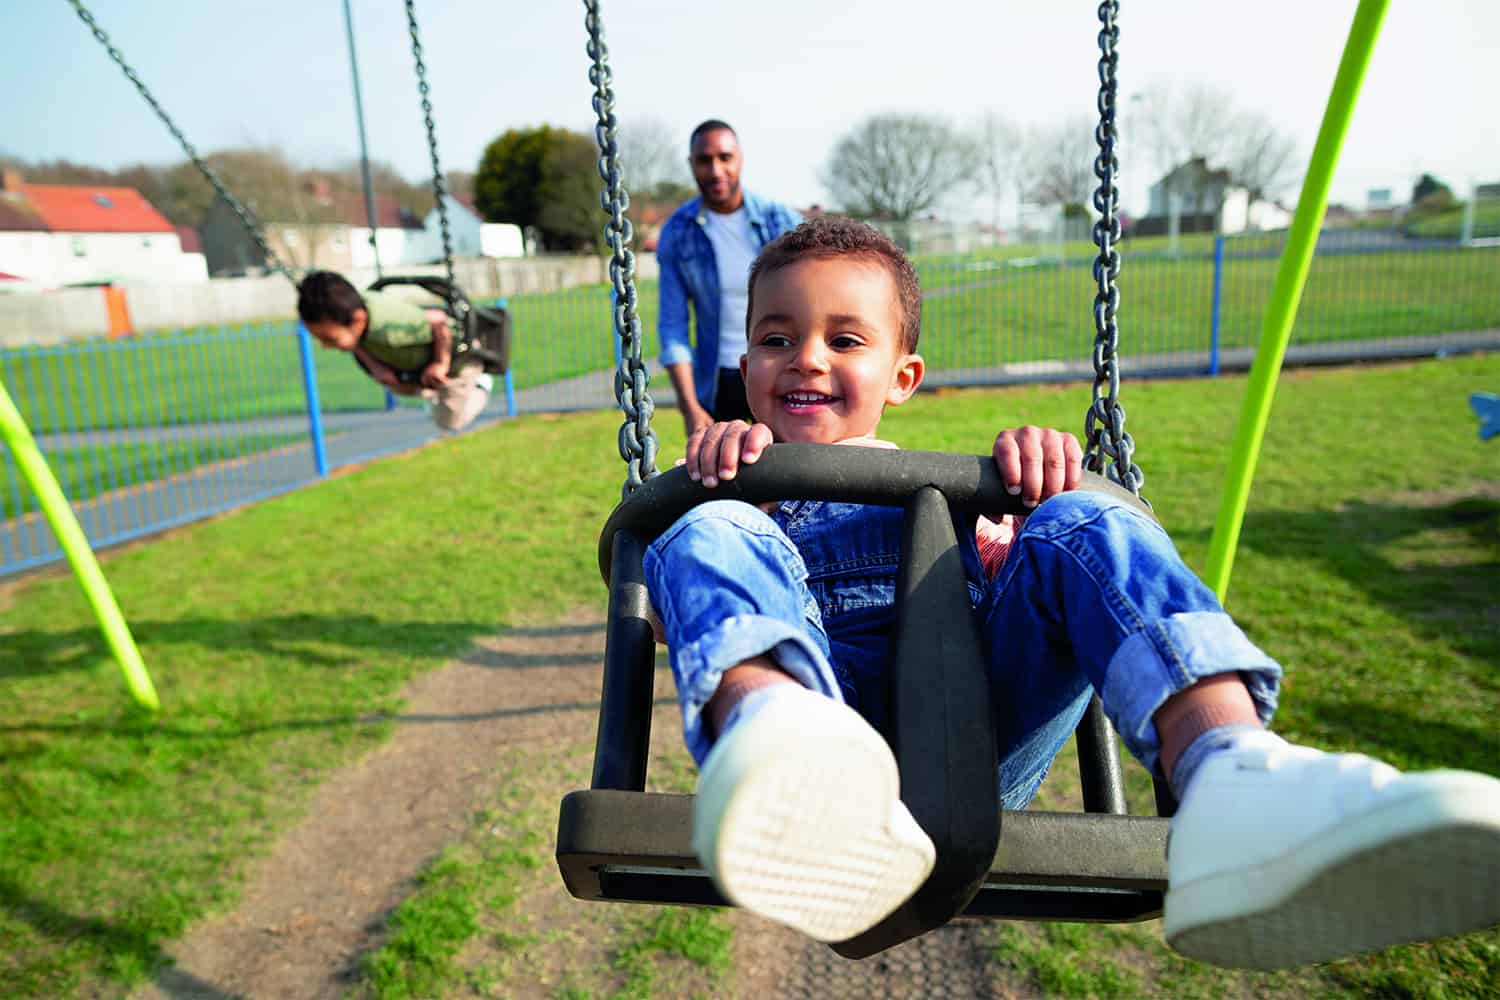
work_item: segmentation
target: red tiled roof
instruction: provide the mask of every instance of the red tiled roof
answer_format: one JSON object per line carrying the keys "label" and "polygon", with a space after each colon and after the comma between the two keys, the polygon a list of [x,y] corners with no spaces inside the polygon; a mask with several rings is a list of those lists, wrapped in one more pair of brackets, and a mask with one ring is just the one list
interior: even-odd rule
{"label": "red tiled roof", "polygon": [[14,232],[19,231],[47,231],[48,227],[24,199],[6,192],[0,194],[0,231]]}
{"label": "red tiled roof", "polygon": [[61,232],[173,233],[175,227],[133,188],[23,184],[21,191],[49,230]]}
{"label": "red tiled roof", "polygon": [[196,229],[190,226],[179,226],[175,227],[182,253],[203,253],[201,240]]}

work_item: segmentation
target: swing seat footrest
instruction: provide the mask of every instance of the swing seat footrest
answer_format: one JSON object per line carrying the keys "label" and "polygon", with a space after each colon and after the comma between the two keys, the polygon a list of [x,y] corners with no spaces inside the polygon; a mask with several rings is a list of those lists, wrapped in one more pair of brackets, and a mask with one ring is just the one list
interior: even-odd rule
{"label": "swing seat footrest", "polygon": [[[1167,819],[1096,813],[1054,813],[1023,811],[1003,813],[999,848],[990,873],[962,916],[981,918],[1125,923],[1159,917],[1167,882],[1166,854]],[[572,896],[586,900],[703,906],[727,906],[691,849],[691,796],[609,790],[573,791],[562,801],[556,854],[561,874]]]}

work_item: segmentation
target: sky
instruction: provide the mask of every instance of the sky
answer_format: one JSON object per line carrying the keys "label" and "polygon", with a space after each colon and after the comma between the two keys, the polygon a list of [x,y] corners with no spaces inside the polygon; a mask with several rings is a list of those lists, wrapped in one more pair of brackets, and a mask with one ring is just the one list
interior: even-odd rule
{"label": "sky", "polygon": [[[819,171],[839,136],[866,115],[889,111],[939,114],[962,126],[991,111],[1021,126],[1047,127],[1096,113],[1096,0],[764,0],[736,5],[713,0],[604,0],[602,7],[621,123],[654,118],[683,138],[705,117],[729,120],[742,138],[745,186],[799,206],[831,203]],[[273,144],[303,166],[329,166],[358,157],[358,144],[342,0],[91,0],[95,19],[199,150]],[[1301,167],[1310,153],[1356,3],[1352,0],[1123,0],[1120,19],[1121,183],[1125,210],[1140,214],[1156,171],[1144,143],[1132,143],[1146,103],[1128,99],[1151,88],[1211,87],[1226,92],[1236,108],[1264,113],[1295,141]],[[1493,52],[1500,30],[1500,4],[1492,0],[1393,0],[1334,181],[1333,200],[1361,207],[1368,189],[1390,187],[1402,198],[1421,171],[1432,172],[1458,190],[1500,178],[1500,131],[1487,116],[1497,76]],[[583,5],[571,0],[420,0],[417,7],[444,169],[475,169],[485,145],[508,128],[549,124],[590,131],[593,123]],[[176,143],[64,0],[11,0],[0,4],[0,91],[12,96],[0,133],[0,152],[30,160],[62,158],[104,167],[181,161]],[[416,180],[430,170],[403,5],[395,0],[351,0],[370,153]],[[984,211],[950,202],[950,214],[986,216]]]}

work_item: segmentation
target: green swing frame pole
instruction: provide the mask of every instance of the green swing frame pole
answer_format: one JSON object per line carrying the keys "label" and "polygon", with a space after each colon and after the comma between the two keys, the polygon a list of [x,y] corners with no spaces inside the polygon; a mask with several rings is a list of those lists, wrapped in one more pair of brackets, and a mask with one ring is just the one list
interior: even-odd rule
{"label": "green swing frame pole", "polygon": [[159,699],[125,620],[79,523],[21,414],[16,407],[4,383],[0,380],[0,435],[15,457],[21,472],[35,494],[98,619],[102,630],[124,675],[127,686],[137,703],[153,711],[159,709]]}
{"label": "green swing frame pole", "polygon": [[1228,477],[1210,544],[1205,581],[1224,602],[1234,557],[1278,377],[1326,208],[1332,178],[1389,0],[1360,0],[1352,23],[1279,265],[1249,378],[1248,389],[1232,448]]}

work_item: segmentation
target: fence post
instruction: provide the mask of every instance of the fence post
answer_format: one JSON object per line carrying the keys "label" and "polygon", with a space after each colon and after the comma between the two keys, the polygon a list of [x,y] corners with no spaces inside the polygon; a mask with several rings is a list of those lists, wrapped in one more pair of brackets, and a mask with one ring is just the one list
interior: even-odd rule
{"label": "fence post", "polygon": [[[514,418],[517,414],[512,371],[513,367],[513,361],[507,364],[503,377],[507,416]],[[501,296],[495,299],[495,308],[504,311],[507,307],[507,297]],[[511,359],[514,359],[514,345],[512,342],[511,347]],[[510,327],[514,332],[514,323]]]}
{"label": "fence post", "polygon": [[610,335],[613,344],[615,368],[618,372],[623,362],[623,347],[621,337],[615,334],[614,318],[617,308],[617,293],[612,286],[610,293],[610,316],[611,320]]}
{"label": "fence post", "polygon": [[1478,188],[1477,184],[1471,186],[1469,198],[1464,202],[1459,243],[1460,247],[1467,247],[1472,244]]}
{"label": "fence post", "polygon": [[1214,244],[1210,355],[1208,372],[1209,376],[1216,376],[1219,372],[1220,334],[1221,318],[1221,292],[1223,268],[1223,255],[1225,239],[1223,235],[1216,235]]}
{"label": "fence post", "polygon": [[384,403],[384,411],[389,412],[395,410],[397,406],[397,401],[395,395],[387,388],[384,394],[385,398]]}
{"label": "fence post", "polygon": [[309,430],[313,452],[316,475],[321,478],[327,476],[328,468],[321,417],[321,411],[310,336],[304,324],[298,322],[297,327],[297,338],[309,424]]}

